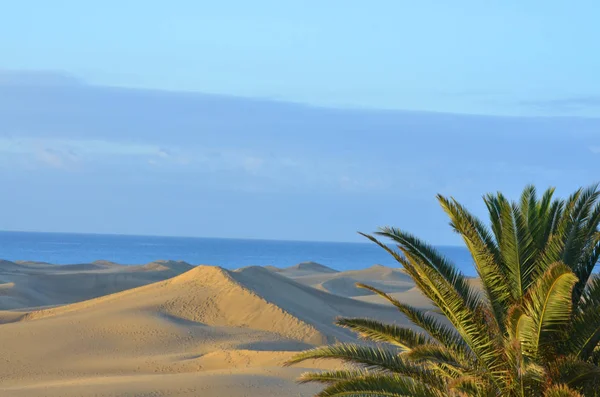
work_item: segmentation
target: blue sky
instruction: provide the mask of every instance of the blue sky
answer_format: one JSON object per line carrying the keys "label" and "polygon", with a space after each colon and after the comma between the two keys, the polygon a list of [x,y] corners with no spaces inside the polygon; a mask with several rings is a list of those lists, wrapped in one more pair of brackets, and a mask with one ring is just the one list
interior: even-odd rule
{"label": "blue sky", "polygon": [[598,116],[600,111],[599,54],[596,50],[600,29],[597,23],[600,5],[592,0],[573,3],[557,0],[505,1],[415,1],[381,0],[372,2],[348,0],[313,1],[237,0],[213,1],[176,0],[167,2],[137,0],[90,2],[59,0],[48,2],[25,0],[5,3],[0,18],[0,46],[3,68],[65,71],[91,83],[100,84],[239,95],[329,105],[488,114],[534,115],[560,114]]}
{"label": "blue sky", "polygon": [[600,56],[595,50],[600,32],[594,17],[600,9],[596,2],[579,2],[577,8],[558,1],[439,2],[365,1],[291,2],[261,1],[85,2],[59,1],[23,1],[6,4],[0,18],[0,183],[5,193],[0,196],[0,229],[51,231],[357,241],[356,230],[369,231],[385,223],[401,227],[439,244],[458,244],[434,198],[436,192],[453,195],[483,215],[480,196],[499,189],[514,197],[526,183],[557,186],[561,195],[597,180],[600,153]]}

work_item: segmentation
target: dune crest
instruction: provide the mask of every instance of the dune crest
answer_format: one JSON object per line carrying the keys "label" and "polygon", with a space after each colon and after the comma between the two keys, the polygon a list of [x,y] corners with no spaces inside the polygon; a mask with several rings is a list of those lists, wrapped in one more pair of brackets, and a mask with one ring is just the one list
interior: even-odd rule
{"label": "dune crest", "polygon": [[[407,324],[407,320],[391,307],[334,289],[352,285],[357,280],[378,283],[389,289],[408,290],[405,281],[369,280],[370,276],[382,278],[387,268],[369,272],[339,272],[313,264],[305,264],[278,272],[262,267],[253,266],[231,271],[214,266],[192,266],[184,262],[158,261],[146,265],[126,266],[104,262],[63,267],[39,263],[6,263],[8,271],[0,271],[0,305],[4,305],[20,293],[38,294],[13,303],[18,310],[0,310],[0,343],[3,347],[3,358],[0,362],[0,395],[5,396],[52,396],[135,395],[180,396],[313,395],[318,388],[309,385],[298,386],[293,379],[308,368],[339,368],[339,362],[309,362],[290,368],[281,368],[282,364],[297,351],[336,341],[356,341],[356,335],[333,324],[337,317],[373,317],[388,322]],[[96,295],[102,295],[58,306],[27,309],[17,305],[31,301],[45,303]],[[125,290],[113,290],[127,286],[133,287]]]}
{"label": "dune crest", "polygon": [[26,321],[81,312],[89,316],[91,311],[108,312],[114,315],[119,312],[136,310],[165,315],[182,320],[210,326],[242,327],[273,332],[289,338],[313,344],[325,343],[328,338],[312,326],[291,315],[277,305],[269,302],[234,278],[229,271],[215,266],[198,266],[180,275],[164,281],[89,300],[55,308],[34,311],[24,316],[21,321]]}
{"label": "dune crest", "polygon": [[97,261],[90,263],[63,265],[57,265],[41,262],[23,261],[13,262],[0,260],[0,284],[7,283],[0,292],[0,310],[12,310],[48,306],[62,305],[86,300],[145,285],[170,278],[193,268],[189,263],[176,261],[157,261],[142,265],[134,266],[122,265],[108,261]]}

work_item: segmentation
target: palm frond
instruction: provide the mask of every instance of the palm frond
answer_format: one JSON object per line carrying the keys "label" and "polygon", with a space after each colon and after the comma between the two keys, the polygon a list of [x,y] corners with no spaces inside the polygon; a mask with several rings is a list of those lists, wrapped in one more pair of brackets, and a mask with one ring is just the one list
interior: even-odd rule
{"label": "palm frond", "polygon": [[392,228],[384,228],[378,234],[392,238],[397,243],[404,256],[399,255],[372,236],[364,235],[394,254],[394,258],[401,263],[423,293],[436,304],[456,329],[463,339],[471,349],[493,373],[502,371],[502,361],[497,354],[499,348],[491,334],[495,331],[482,321],[483,312],[478,295],[468,283],[466,277],[432,248],[412,236]]}
{"label": "palm frond", "polygon": [[548,269],[529,292],[525,302],[524,313],[527,315],[521,318],[517,338],[522,342],[524,354],[535,359],[539,358],[542,353],[549,353],[547,346],[563,338],[561,334],[569,323],[571,318],[571,297],[572,289],[577,280],[573,272],[564,264],[556,264]]}
{"label": "palm frond", "polygon": [[592,355],[600,340],[600,278],[594,278],[586,289],[581,299],[582,300],[575,315],[574,316],[571,329],[573,330],[565,342],[565,350],[581,359],[586,360]]}
{"label": "palm frond", "polygon": [[553,385],[546,390],[543,397],[586,397],[575,390],[574,390],[565,385]]}
{"label": "palm frond", "polygon": [[341,381],[345,381],[365,376],[369,374],[369,372],[364,370],[335,370],[333,371],[305,372],[296,380],[300,383],[304,383],[315,382],[327,384],[331,383],[335,383]]}
{"label": "palm frond", "polygon": [[517,392],[516,395],[521,396],[539,396],[543,394],[542,392],[547,383],[547,373],[545,367],[532,362],[528,363],[521,362],[520,369],[517,374],[518,383],[514,385]]}
{"label": "palm frond", "polygon": [[504,324],[505,308],[508,304],[511,296],[505,275],[498,264],[502,256],[489,230],[476,218],[455,200],[438,195],[438,200],[445,211],[451,219],[451,225],[462,237],[470,252],[484,289],[486,295],[498,327],[501,333]]}
{"label": "palm frond", "polygon": [[457,396],[493,396],[497,395],[497,390],[484,379],[483,378],[471,375],[465,375],[449,380],[448,387],[451,391],[455,392]]}
{"label": "palm frond", "polygon": [[506,201],[505,197],[499,192],[496,194],[488,194],[484,196],[484,202],[487,206],[491,225],[491,228],[499,247],[503,239],[502,233],[503,227],[502,229],[501,212],[502,202]]}
{"label": "palm frond", "polygon": [[592,273],[600,258],[600,232],[596,231],[587,237],[587,246],[583,250],[580,260],[574,271],[579,280],[574,287],[573,300],[574,304],[578,303],[592,275]]}
{"label": "palm frond", "polygon": [[435,373],[418,364],[405,360],[391,350],[378,347],[353,344],[348,343],[319,347],[298,353],[285,363],[286,366],[296,364],[308,360],[336,359],[344,362],[358,365],[362,368],[373,371],[389,372],[417,379],[426,383],[438,384],[439,380]]}
{"label": "palm frond", "polygon": [[369,375],[346,381],[339,382],[327,387],[316,396],[321,397],[336,397],[340,396],[349,397],[439,397],[448,395],[443,392],[443,385],[439,385],[438,389],[401,376],[395,375],[390,375],[378,374],[376,375]]}
{"label": "palm frond", "polygon": [[549,238],[553,233],[553,227],[557,211],[561,208],[562,202],[561,200],[553,200],[553,196],[556,189],[550,188],[545,191],[537,205],[537,209],[539,221],[539,227],[537,233],[533,233],[539,251],[543,251],[543,250],[547,243]]}
{"label": "palm frond", "polygon": [[570,208],[573,209],[566,214],[569,218],[570,222],[568,223],[567,234],[562,258],[562,262],[571,268],[575,270],[578,264],[584,247],[586,243],[586,237],[591,232],[595,232],[595,230],[590,230],[590,226],[588,223],[592,210],[600,195],[600,191],[598,189],[598,185],[593,185],[581,191],[576,197]]}
{"label": "palm frond", "polygon": [[499,244],[502,255],[502,261],[501,263],[512,293],[514,301],[520,301],[525,294],[532,281],[536,255],[535,244],[527,228],[527,221],[520,211],[516,204],[511,204],[507,199],[500,201],[500,212],[502,231],[502,240]]}
{"label": "palm frond", "polygon": [[385,324],[372,319],[350,318],[341,318],[336,321],[337,325],[351,330],[359,334],[362,338],[376,342],[385,342],[396,346],[405,351],[430,342],[430,339],[424,333],[415,331],[406,327],[402,327],[391,324]]}
{"label": "palm frond", "polygon": [[416,258],[411,257],[411,253],[403,252],[410,262],[418,267],[425,281],[433,291],[429,296],[438,306],[446,317],[456,329],[470,349],[478,359],[481,365],[485,367],[493,377],[499,388],[503,388],[502,383],[508,370],[507,363],[501,353],[502,348],[498,330],[490,321],[486,321],[487,315],[484,308],[480,307],[475,310],[471,310],[451,286],[431,268],[422,263]]}
{"label": "palm frond", "polygon": [[373,292],[387,300],[409,319],[412,323],[423,329],[430,336],[441,344],[452,350],[456,356],[460,358],[463,362],[468,361],[472,361],[473,357],[473,353],[456,330],[442,322],[436,316],[431,314],[424,310],[418,309],[406,304],[402,303],[379,289],[361,283],[357,283],[357,287],[367,289]]}
{"label": "palm frond", "polygon": [[579,359],[573,356],[559,357],[556,361],[551,362],[549,366],[553,380],[559,384],[563,384],[575,390],[581,391],[585,396],[592,395],[597,391],[600,384],[600,368],[596,365]]}
{"label": "palm frond", "polygon": [[401,356],[408,359],[413,362],[435,364],[442,364],[447,365],[459,370],[465,369],[449,349],[444,346],[436,344],[425,344],[416,347],[402,354]]}
{"label": "palm frond", "polygon": [[[470,285],[467,278],[458,270],[458,268],[442,255],[432,246],[412,235],[392,227],[382,227],[376,234],[390,239],[396,243],[405,256],[409,255],[428,267],[429,269],[433,270],[452,287],[468,307],[474,310],[477,306],[479,302],[477,294]],[[413,261],[412,266],[416,265]]]}

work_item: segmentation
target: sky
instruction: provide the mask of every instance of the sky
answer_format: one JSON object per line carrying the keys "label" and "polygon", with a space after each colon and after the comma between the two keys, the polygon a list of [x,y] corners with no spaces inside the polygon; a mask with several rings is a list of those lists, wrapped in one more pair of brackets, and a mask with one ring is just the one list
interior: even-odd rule
{"label": "sky", "polygon": [[536,183],[540,190],[552,185],[564,196],[579,186],[597,181],[600,155],[600,55],[596,50],[600,29],[595,20],[600,8],[596,1],[580,1],[577,7],[561,1],[456,1],[451,3],[436,1],[245,1],[97,2],[25,0],[5,3],[0,18],[0,181],[0,230],[22,230],[339,241],[362,241],[355,231],[371,231],[384,224],[401,227],[438,244],[458,244],[434,198],[436,193],[452,195],[483,216],[482,194],[500,189],[515,198],[526,183]]}
{"label": "sky", "polygon": [[597,50],[599,2],[592,0],[581,0],[576,4],[558,0],[515,0],[469,1],[335,0],[323,1],[233,0],[215,1],[177,0],[166,2],[141,0],[89,2],[73,0],[24,0],[4,2],[0,16],[0,46],[3,69],[50,70],[69,73],[92,84],[192,91],[285,100],[332,106],[383,108],[477,114],[544,115],[562,114],[600,116],[600,56]]}

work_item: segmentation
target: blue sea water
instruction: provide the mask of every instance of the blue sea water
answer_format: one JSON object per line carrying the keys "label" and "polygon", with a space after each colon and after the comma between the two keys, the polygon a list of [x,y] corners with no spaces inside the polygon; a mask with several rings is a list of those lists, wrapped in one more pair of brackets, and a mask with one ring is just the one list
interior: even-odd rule
{"label": "blue sea water", "polygon": [[[88,263],[98,260],[106,260],[122,264],[142,264],[161,259],[182,260],[192,264],[205,264],[216,265],[231,269],[254,265],[285,267],[308,261],[313,261],[338,270],[351,270],[362,269],[377,264],[395,267],[399,266],[384,250],[372,243],[305,242],[295,241],[176,237],[84,234],[15,232],[0,232],[0,259],[40,261],[58,264]],[[469,254],[465,248],[444,246],[438,248],[468,275],[474,275]]]}

